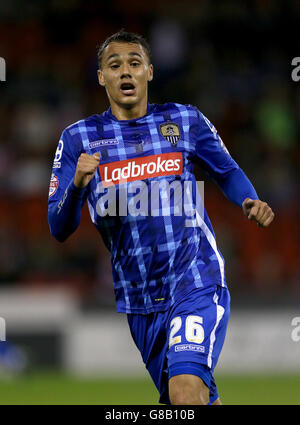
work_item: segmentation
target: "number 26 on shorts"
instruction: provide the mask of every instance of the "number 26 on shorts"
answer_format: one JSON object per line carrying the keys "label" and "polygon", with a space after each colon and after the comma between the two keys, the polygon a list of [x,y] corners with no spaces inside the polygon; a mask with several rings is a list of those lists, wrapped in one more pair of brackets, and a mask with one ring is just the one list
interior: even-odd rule
{"label": "number 26 on shorts", "polygon": [[[196,343],[201,344],[204,339],[204,329],[202,325],[203,321],[203,317],[192,315],[186,316],[185,327],[185,337],[188,342]],[[176,335],[182,327],[182,320],[180,316],[178,316],[171,320],[170,327],[169,348],[173,345],[181,342],[181,335]]]}

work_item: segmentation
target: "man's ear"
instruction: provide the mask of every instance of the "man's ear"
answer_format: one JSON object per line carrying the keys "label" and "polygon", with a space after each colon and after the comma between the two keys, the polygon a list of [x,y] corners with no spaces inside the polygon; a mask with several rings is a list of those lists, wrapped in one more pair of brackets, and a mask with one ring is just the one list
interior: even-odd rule
{"label": "man's ear", "polygon": [[148,82],[152,81],[153,77],[153,66],[154,65],[150,64],[148,70]]}
{"label": "man's ear", "polygon": [[102,86],[105,86],[105,82],[102,70],[101,69],[97,69],[99,70],[97,71],[99,84]]}

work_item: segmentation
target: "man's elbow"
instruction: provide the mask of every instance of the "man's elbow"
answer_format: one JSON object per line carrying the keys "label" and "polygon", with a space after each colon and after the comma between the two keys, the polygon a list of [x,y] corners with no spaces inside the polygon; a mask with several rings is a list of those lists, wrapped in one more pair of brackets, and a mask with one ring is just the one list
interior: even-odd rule
{"label": "man's elbow", "polygon": [[79,225],[80,221],[80,216],[73,217],[65,216],[58,216],[56,209],[53,208],[48,211],[48,222],[51,235],[59,242],[64,242],[71,234],[75,232],[75,231]]}
{"label": "man's elbow", "polygon": [[58,225],[56,222],[55,226],[49,219],[49,223],[50,233],[57,241],[62,243],[62,242],[66,241],[66,239],[75,232],[79,224],[79,222],[75,223],[72,224],[74,225],[70,225],[70,223],[66,224],[59,223]]}
{"label": "man's elbow", "polygon": [[68,235],[65,234],[57,231],[58,230],[53,229],[50,225],[50,233],[57,241],[62,243],[63,242],[68,238]]}
{"label": "man's elbow", "polygon": [[51,219],[53,218],[49,214],[48,221],[50,233],[57,241],[62,243],[63,242],[68,238],[69,234],[63,227],[59,225],[60,224]]}

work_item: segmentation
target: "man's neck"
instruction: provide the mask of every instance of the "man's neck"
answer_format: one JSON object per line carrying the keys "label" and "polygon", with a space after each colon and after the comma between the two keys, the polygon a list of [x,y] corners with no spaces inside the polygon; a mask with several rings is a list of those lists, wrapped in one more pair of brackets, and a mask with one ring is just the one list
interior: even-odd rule
{"label": "man's neck", "polygon": [[111,103],[111,110],[113,115],[119,120],[127,120],[136,119],[141,117],[147,114],[147,101],[142,103],[144,104],[143,105],[139,104],[134,106],[130,108],[125,108],[119,105]]}

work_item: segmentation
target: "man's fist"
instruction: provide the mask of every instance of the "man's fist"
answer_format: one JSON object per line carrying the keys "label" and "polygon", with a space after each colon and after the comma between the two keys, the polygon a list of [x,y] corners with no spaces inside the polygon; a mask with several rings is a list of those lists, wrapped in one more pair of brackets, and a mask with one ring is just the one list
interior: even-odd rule
{"label": "man's fist", "polygon": [[100,154],[96,152],[93,156],[85,153],[82,153],[78,159],[77,165],[74,178],[74,185],[79,188],[83,189],[91,180],[93,178],[98,166],[100,159]]}
{"label": "man's fist", "polygon": [[258,200],[253,200],[247,197],[242,204],[243,213],[247,216],[249,220],[255,220],[260,227],[266,227],[270,225],[274,218],[274,214],[272,210],[268,205],[268,204],[262,201]]}

